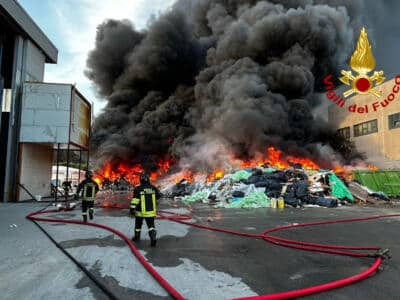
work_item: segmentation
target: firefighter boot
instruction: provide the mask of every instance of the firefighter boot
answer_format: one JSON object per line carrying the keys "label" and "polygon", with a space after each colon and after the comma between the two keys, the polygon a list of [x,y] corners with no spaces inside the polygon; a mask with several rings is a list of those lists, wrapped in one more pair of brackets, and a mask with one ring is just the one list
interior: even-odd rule
{"label": "firefighter boot", "polygon": [[155,247],[156,245],[156,231],[157,230],[153,229],[149,231],[149,235],[151,240],[151,247]]}
{"label": "firefighter boot", "polygon": [[93,220],[93,209],[91,209],[93,208],[89,209],[89,219],[92,220]]}
{"label": "firefighter boot", "polygon": [[87,214],[83,215],[83,222],[85,222],[86,224],[87,220],[87,215],[85,215]]}
{"label": "firefighter boot", "polygon": [[141,241],[140,240],[140,233],[142,232],[138,231],[135,231],[135,234],[133,238],[132,236],[132,241],[137,242]]}

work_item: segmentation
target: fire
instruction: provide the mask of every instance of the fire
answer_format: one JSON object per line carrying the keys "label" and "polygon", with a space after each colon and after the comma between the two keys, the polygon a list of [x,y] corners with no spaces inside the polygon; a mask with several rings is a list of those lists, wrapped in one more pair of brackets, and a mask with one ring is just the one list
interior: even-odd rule
{"label": "fire", "polygon": [[224,177],[224,172],[222,170],[218,169],[216,170],[209,175],[206,180],[208,182],[220,179]]}
{"label": "fire", "polygon": [[162,169],[162,172],[167,173],[169,171],[170,167],[171,161],[167,159],[163,160],[161,160],[158,162],[158,166],[161,171]]}
{"label": "fire", "polygon": [[301,165],[304,169],[313,170],[318,170],[319,168],[318,164],[317,164],[311,160],[307,158],[292,157],[288,157],[288,161],[292,163],[296,163]]}
{"label": "fire", "polygon": [[281,158],[282,152],[281,150],[276,149],[273,147],[269,147],[267,150],[268,154],[268,157],[266,162],[271,166],[281,169],[287,168],[290,166],[289,163]]}
{"label": "fire", "polygon": [[335,166],[333,169],[333,171],[337,174],[343,174],[345,171],[343,167],[339,166]]}
{"label": "fire", "polygon": [[[259,153],[253,160],[240,160],[232,155],[227,165],[234,169],[239,167],[242,168],[252,168],[258,166],[267,166],[282,169],[288,168],[295,164],[299,164],[302,168],[312,170],[319,170],[319,165],[310,159],[305,157],[289,156],[284,155],[282,151],[271,146],[267,148],[265,153]],[[156,181],[162,177],[177,183],[183,179],[193,183],[195,177],[204,179],[208,182],[223,178],[225,174],[228,170],[224,168],[218,168],[209,174],[193,173],[190,169],[185,169],[171,175],[167,173],[171,170],[169,168],[177,162],[170,159],[164,159],[157,161],[158,169],[150,173],[150,178],[152,182]],[[94,180],[100,184],[107,180],[112,182],[124,179],[132,185],[139,185],[140,174],[145,169],[139,164],[132,165],[128,163],[122,163],[114,164],[107,162],[102,169],[95,172]]]}
{"label": "fire", "polygon": [[111,167],[110,163],[107,163],[104,170],[104,177],[106,178],[110,178],[111,172]]}
{"label": "fire", "polygon": [[334,173],[340,177],[345,179],[345,180],[349,181],[353,180],[353,176],[352,172],[354,168],[355,167],[349,166],[345,166],[335,165],[333,169]]}
{"label": "fire", "polygon": [[[252,168],[258,166],[268,166],[273,167],[279,169],[285,169],[290,167],[294,164],[299,164],[302,168],[310,170],[316,170],[320,169],[319,165],[310,159],[305,157],[285,156],[282,151],[271,146],[266,149],[266,153],[257,155],[257,158],[250,160],[239,160],[234,158],[233,156],[231,157],[232,165],[240,166],[240,168]],[[209,182],[218,179],[222,178],[224,175],[224,171],[220,169],[215,169],[212,173],[208,175],[206,181]]]}
{"label": "fire", "polygon": [[191,183],[194,181],[194,174],[189,170],[184,170],[180,172],[176,174],[175,173],[174,179],[175,177],[175,183],[177,183],[181,181],[183,179]]}
{"label": "fire", "polygon": [[282,151],[271,146],[267,148],[267,152],[263,158],[256,160],[242,161],[239,166],[243,168],[248,168],[258,166],[262,166],[267,165],[279,169],[284,169],[289,168],[293,164],[298,164],[302,166],[302,168],[310,170],[316,170],[320,169],[319,165],[310,159],[302,157],[288,156],[284,157],[282,154]]}
{"label": "fire", "polygon": [[359,169],[363,169],[365,170],[366,168],[371,171],[376,171],[379,169],[374,165],[371,164],[366,167],[364,166],[353,167],[355,166],[340,166],[338,165],[334,166],[333,171],[338,175],[344,178],[349,181],[353,180],[354,179],[353,175],[353,171]]}
{"label": "fire", "polygon": [[[243,168],[249,168],[254,166],[253,162],[251,161],[243,161],[240,163],[240,167]],[[262,166],[263,164],[263,162],[258,162],[257,164],[258,166]]]}
{"label": "fire", "polygon": [[[102,169],[95,172],[94,179],[97,183],[101,184],[107,180],[112,182],[124,179],[132,185],[137,185],[140,181],[140,175],[145,169],[139,164],[130,165],[126,163],[120,163],[113,167],[110,162],[107,162]],[[158,161],[158,170],[150,173],[150,179],[153,181],[167,173],[170,167],[170,161],[166,159]]]}

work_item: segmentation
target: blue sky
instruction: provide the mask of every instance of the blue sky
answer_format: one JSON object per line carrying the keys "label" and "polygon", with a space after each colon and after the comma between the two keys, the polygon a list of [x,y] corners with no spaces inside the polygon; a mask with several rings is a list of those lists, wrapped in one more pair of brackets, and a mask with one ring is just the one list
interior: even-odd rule
{"label": "blue sky", "polygon": [[19,2],[33,19],[51,40],[59,50],[58,65],[47,64],[45,70],[45,82],[52,82],[75,83],[77,87],[85,96],[89,101],[94,102],[94,111],[96,116],[106,103],[96,93],[95,88],[83,73],[86,65],[87,54],[94,46],[97,25],[106,19],[128,19],[133,22],[137,29],[144,29],[150,17],[166,10],[173,4],[174,0],[57,0],[18,0]]}

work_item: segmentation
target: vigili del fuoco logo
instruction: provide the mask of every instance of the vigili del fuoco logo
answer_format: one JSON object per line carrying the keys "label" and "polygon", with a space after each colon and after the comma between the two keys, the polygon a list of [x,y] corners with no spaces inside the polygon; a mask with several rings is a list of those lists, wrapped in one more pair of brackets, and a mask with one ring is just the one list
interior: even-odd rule
{"label": "vigili del fuoco logo", "polygon": [[377,85],[381,84],[385,79],[383,70],[373,72],[371,76],[368,74],[375,69],[375,58],[374,58],[365,28],[363,27],[361,30],[357,43],[356,48],[351,57],[350,62],[350,67],[355,73],[350,70],[341,70],[342,75],[339,79],[341,82],[350,87],[348,90],[343,93],[343,97],[336,94],[334,85],[331,80],[334,75],[330,74],[324,78],[324,82],[326,90],[326,97],[331,101],[343,108],[346,102],[345,98],[346,98],[353,94],[357,94],[364,95],[368,94],[376,96],[376,101],[369,105],[357,106],[357,104],[349,105],[347,108],[349,112],[358,113],[367,113],[370,111],[376,111],[381,107],[383,108],[389,105],[395,99],[395,95],[400,91],[400,75],[395,76],[395,84],[393,87],[391,92],[383,98],[380,92],[374,88]]}

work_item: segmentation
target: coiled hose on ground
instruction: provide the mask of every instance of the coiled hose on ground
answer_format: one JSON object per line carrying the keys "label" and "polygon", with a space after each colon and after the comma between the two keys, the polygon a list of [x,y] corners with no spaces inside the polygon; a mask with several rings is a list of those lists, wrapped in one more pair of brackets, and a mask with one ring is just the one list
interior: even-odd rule
{"label": "coiled hose on ground", "polygon": [[[283,299],[288,299],[318,293],[345,286],[367,278],[376,272],[382,261],[382,259],[387,256],[387,251],[376,246],[364,247],[321,244],[287,239],[271,235],[274,232],[299,227],[313,226],[342,223],[365,221],[386,218],[400,217],[400,214],[380,215],[366,217],[334,220],[288,225],[269,229],[260,234],[254,234],[225,229],[189,222],[192,216],[188,214],[179,214],[167,211],[158,211],[157,218],[171,221],[203,229],[252,238],[257,238],[278,246],[287,247],[306,251],[310,251],[355,257],[372,257],[374,261],[369,268],[355,275],[326,283],[289,291],[249,297],[236,298],[236,300]],[[37,224],[46,235],[71,259],[112,299],[119,299],[100,282],[81,264],[70,255],[37,223],[38,221],[84,225],[100,228],[114,233],[126,242],[132,252],[146,269],[165,290],[169,293],[172,298],[181,300],[186,299],[151,266],[129,238],[121,232],[111,227],[93,222],[84,222],[76,220],[63,220],[51,218],[38,217],[38,215],[60,212],[57,210],[40,210],[28,214],[26,217]],[[375,251],[372,253],[368,253],[364,251]]]}

